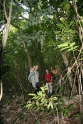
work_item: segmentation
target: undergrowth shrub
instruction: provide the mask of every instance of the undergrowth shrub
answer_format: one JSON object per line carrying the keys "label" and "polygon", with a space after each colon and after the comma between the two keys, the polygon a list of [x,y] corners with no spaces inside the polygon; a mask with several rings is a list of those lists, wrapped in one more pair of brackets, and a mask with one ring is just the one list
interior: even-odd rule
{"label": "undergrowth shrub", "polygon": [[67,107],[66,108],[65,103],[63,99],[62,100],[62,96],[57,97],[53,95],[52,95],[49,97],[47,96],[45,90],[46,92],[46,87],[44,86],[45,87],[41,87],[41,91],[37,92],[37,94],[33,93],[27,94],[32,97],[31,98],[31,99],[27,101],[29,102],[27,102],[25,107],[29,110],[34,109],[32,110],[36,110],[37,113],[39,111],[48,112],[49,109],[49,112],[54,113],[54,115],[59,116],[59,115],[68,116],[68,114],[71,110],[73,108],[73,104],[72,104]]}

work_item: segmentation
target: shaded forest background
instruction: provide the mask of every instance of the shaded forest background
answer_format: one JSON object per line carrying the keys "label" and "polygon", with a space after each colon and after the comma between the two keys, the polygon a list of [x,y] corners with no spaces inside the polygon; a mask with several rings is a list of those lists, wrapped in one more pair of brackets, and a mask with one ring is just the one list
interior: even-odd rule
{"label": "shaded forest background", "polygon": [[[56,79],[53,83],[53,88],[55,95],[62,91],[61,95],[65,95],[69,97],[73,95],[82,95],[83,93],[83,89],[82,91],[83,85],[83,57],[83,5],[83,1],[79,0],[4,0],[0,0],[0,9],[1,7],[0,14],[0,84],[1,88],[3,83],[3,93],[13,97],[18,96],[24,95],[25,96],[25,98],[28,93],[33,92],[33,90],[28,80],[28,76],[30,68],[37,64],[38,66],[39,64],[40,84],[41,87],[45,83],[44,79],[45,69],[49,69],[50,71],[51,66],[53,69],[57,69],[57,72]],[[56,86],[59,82],[62,76],[64,84],[61,83],[59,90],[56,91]]]}
{"label": "shaded forest background", "polygon": [[[27,93],[29,89],[29,83],[27,78],[29,71],[30,68],[36,64],[40,65],[39,66],[40,80],[40,82],[44,80],[45,69],[47,68],[50,69],[51,67],[54,69],[56,68],[58,72],[58,76],[59,78],[61,74],[63,77],[67,77],[67,82],[70,86],[70,88],[72,88],[76,73],[81,73],[77,71],[79,67],[81,72],[82,70],[82,50],[83,44],[82,46],[83,40],[83,26],[82,11],[82,3],[83,2],[71,0],[73,1],[69,1],[62,0],[64,1],[60,1],[46,0],[48,1],[40,0],[38,1],[34,0],[31,1],[27,0],[23,1],[21,0],[9,1],[1,1],[1,5],[0,18],[1,18],[0,25],[1,29],[0,30],[0,36],[1,44],[0,46],[1,50],[0,55],[1,61],[2,75],[0,80],[3,80],[4,85],[6,85],[6,89],[8,86],[8,91],[6,92],[9,92],[9,90],[16,92],[20,90],[20,94],[23,93]],[[74,83],[74,87],[73,92],[76,92],[76,83]],[[10,5],[11,1],[13,3]]]}

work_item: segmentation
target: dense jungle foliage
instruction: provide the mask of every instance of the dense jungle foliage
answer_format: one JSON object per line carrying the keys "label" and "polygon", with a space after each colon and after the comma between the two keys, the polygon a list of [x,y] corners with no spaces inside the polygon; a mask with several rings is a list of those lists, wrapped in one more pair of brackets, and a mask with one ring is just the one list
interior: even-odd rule
{"label": "dense jungle foliage", "polygon": [[[83,1],[79,0],[0,0],[0,57],[0,86],[1,91],[0,100],[4,101],[6,95],[12,99],[18,96],[23,96],[25,103],[22,102],[23,106],[27,106],[26,109],[31,107],[33,109],[38,112],[42,111],[45,112],[45,110],[50,111],[59,118],[59,114],[61,115],[63,112],[63,117],[68,114],[73,105],[69,105],[67,109],[64,108],[65,104],[64,105],[63,95],[69,99],[70,99],[74,96],[79,95],[80,97],[79,103],[80,109],[80,114],[81,120],[83,120],[82,116],[83,112],[83,106],[81,105],[82,101],[83,89],[83,36]],[[39,66],[38,73],[39,71],[39,76],[41,91],[36,95],[33,88],[28,80],[29,70],[35,65]],[[55,77],[52,83],[53,85],[53,93],[51,97],[46,96],[44,89],[45,82],[44,77],[46,68],[51,72],[51,68],[57,70],[57,74],[53,76]],[[61,124],[58,119],[55,123]],[[41,101],[41,107],[39,105]],[[27,100],[30,99],[30,101]],[[36,124],[36,122],[33,123]]]}

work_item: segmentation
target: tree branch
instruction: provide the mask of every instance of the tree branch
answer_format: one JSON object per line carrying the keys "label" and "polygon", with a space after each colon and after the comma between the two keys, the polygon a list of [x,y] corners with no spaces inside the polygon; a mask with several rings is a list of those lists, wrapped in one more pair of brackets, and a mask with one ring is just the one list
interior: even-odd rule
{"label": "tree branch", "polygon": [[6,0],[4,0],[3,7],[4,8],[4,12],[6,20],[8,19],[6,10],[5,6],[6,2]]}

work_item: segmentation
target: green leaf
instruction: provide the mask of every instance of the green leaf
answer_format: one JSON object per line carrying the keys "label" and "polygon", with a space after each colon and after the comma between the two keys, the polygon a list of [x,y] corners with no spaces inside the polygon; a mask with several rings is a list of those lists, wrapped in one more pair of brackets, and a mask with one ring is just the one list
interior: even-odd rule
{"label": "green leaf", "polygon": [[75,104],[70,104],[67,109],[72,109],[74,105]]}
{"label": "green leaf", "polygon": [[39,103],[37,99],[36,104],[38,107],[40,103]]}
{"label": "green leaf", "polygon": [[62,50],[61,51],[68,49],[70,47],[64,47],[60,49]]}
{"label": "green leaf", "polygon": [[49,108],[53,109],[53,105],[52,102],[50,102],[47,107],[49,110]]}
{"label": "green leaf", "polygon": [[71,43],[70,42],[70,47],[73,47],[75,44],[75,42]]}
{"label": "green leaf", "polygon": [[64,25],[61,23],[59,23],[57,24],[58,28],[63,29],[64,29]]}
{"label": "green leaf", "polygon": [[65,103],[63,99],[62,99],[60,99],[60,101],[62,104],[63,106]]}
{"label": "green leaf", "polygon": [[65,19],[62,17],[61,16],[60,21],[64,24],[65,23]]}
{"label": "green leaf", "polygon": [[64,42],[66,43],[63,43],[59,45],[57,45],[59,49],[60,48],[63,47],[68,46],[68,42]]}
{"label": "green leaf", "polygon": [[32,93],[27,94],[30,96],[36,96],[36,94]]}
{"label": "green leaf", "polygon": [[55,100],[59,99],[56,97],[51,98],[54,100]]}
{"label": "green leaf", "polygon": [[53,109],[53,104],[51,102],[51,109]]}
{"label": "green leaf", "polygon": [[28,104],[24,107],[28,108],[31,108],[32,104],[33,103],[26,103]]}
{"label": "green leaf", "polygon": [[38,4],[38,9],[41,10],[42,5],[43,7],[42,1],[40,1],[36,4]]}
{"label": "green leaf", "polygon": [[41,96],[44,94],[40,91],[36,93],[40,96]]}
{"label": "green leaf", "polygon": [[71,118],[78,118],[83,116],[83,113],[77,113],[73,114]]}
{"label": "green leaf", "polygon": [[78,0],[75,0],[75,2],[78,2]]}
{"label": "green leaf", "polygon": [[70,4],[66,3],[63,8],[64,10],[69,11],[70,7]]}

